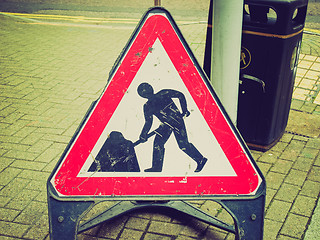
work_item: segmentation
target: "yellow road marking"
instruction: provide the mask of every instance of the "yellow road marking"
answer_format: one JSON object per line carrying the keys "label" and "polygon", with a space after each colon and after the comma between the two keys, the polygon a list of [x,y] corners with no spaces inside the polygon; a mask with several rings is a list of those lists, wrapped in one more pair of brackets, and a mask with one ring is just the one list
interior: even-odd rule
{"label": "yellow road marking", "polygon": [[139,19],[121,18],[98,18],[94,17],[76,16],[59,15],[41,14],[34,14],[18,13],[0,12],[1,13],[3,14],[16,16],[28,18],[45,19],[58,19],[63,20],[63,19],[67,20],[71,20],[90,21],[108,21],[127,22],[132,22],[136,23],[140,20]]}
{"label": "yellow road marking", "polygon": [[[21,18],[31,19],[33,20],[37,19],[42,20],[59,20],[64,21],[81,22],[98,23],[96,22],[103,23],[116,23],[133,24],[137,24],[140,20],[141,19],[127,18],[105,18],[78,16],[59,15],[45,14],[38,14],[20,13],[0,12],[0,14],[9,15]],[[177,23],[182,24],[193,24],[196,22],[188,21],[177,21]],[[195,23],[199,23],[201,22],[197,22]]]}
{"label": "yellow road marking", "polygon": [[314,33],[320,34],[320,30],[316,29],[306,28],[303,29],[306,31],[308,31]]}

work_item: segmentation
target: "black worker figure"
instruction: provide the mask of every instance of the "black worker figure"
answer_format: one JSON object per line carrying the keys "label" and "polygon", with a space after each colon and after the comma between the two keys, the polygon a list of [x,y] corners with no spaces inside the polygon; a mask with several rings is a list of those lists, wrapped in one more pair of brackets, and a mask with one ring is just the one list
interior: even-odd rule
{"label": "black worker figure", "polygon": [[[171,134],[173,132],[180,149],[193,159],[197,164],[196,172],[200,172],[208,160],[202,155],[188,139],[186,128],[183,117],[187,117],[191,114],[187,109],[187,104],[185,96],[181,92],[170,89],[163,89],[156,93],[154,91],[151,85],[147,83],[141,83],[138,87],[137,91],[140,96],[149,100],[143,106],[145,121],[144,126],[140,135],[140,140],[145,142],[147,139],[147,135],[153,123],[153,115],[159,119],[161,123],[159,127],[155,130],[156,134],[153,145],[153,152],[152,167],[143,171],[148,172],[161,172],[163,165],[165,149],[165,145]],[[182,114],[176,105],[171,98],[178,98],[182,109]]]}

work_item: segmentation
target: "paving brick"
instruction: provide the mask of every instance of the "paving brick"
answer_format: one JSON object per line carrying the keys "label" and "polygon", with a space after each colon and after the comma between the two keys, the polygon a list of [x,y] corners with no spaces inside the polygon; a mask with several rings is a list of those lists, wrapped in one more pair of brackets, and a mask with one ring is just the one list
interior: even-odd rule
{"label": "paving brick", "polygon": [[[31,170],[27,170],[25,169],[19,174],[19,178],[31,180],[35,180],[46,181],[48,178],[50,174],[46,172],[35,171]],[[30,182],[29,180],[28,183]]]}
{"label": "paving brick", "polygon": [[[0,173],[0,183],[4,185],[6,185],[10,182],[17,176],[21,173],[22,170],[20,169],[11,167],[7,167],[2,171]],[[1,160],[3,159],[2,157]]]}
{"label": "paving brick", "polygon": [[7,203],[12,199],[10,197],[4,196],[0,196],[0,206],[1,208],[5,206],[6,204],[7,206]]}
{"label": "paving brick", "polygon": [[289,211],[296,214],[301,215],[308,217],[311,217],[316,204],[316,199],[307,197],[305,196],[299,195],[295,201],[291,210]]}
{"label": "paving brick", "polygon": [[0,103],[1,116],[4,116],[4,112],[1,110],[3,110],[7,107],[11,105],[9,104],[11,103],[3,101],[5,98],[2,98],[4,99],[0,99],[2,100]]}
{"label": "paving brick", "polygon": [[304,147],[305,146],[305,142],[296,140],[291,140],[291,141],[286,148],[282,153],[280,156],[280,158],[285,159],[291,161],[295,161],[295,160],[299,155],[301,151]]}
{"label": "paving brick", "polygon": [[36,162],[49,163],[53,160],[60,156],[62,153],[62,151],[61,150],[54,147],[50,147],[43,151],[35,160]]}
{"label": "paving brick", "polygon": [[167,222],[151,221],[151,223],[148,229],[148,232],[161,234],[169,236],[175,236],[179,234],[183,228],[183,226],[179,224],[175,224]]}
{"label": "paving brick", "polygon": [[36,128],[32,126],[28,125],[29,123],[30,125],[30,121],[26,121],[23,127],[19,128],[14,134],[14,136],[16,136],[24,138],[34,131],[36,130]]}
{"label": "paving brick", "polygon": [[171,237],[158,234],[151,233],[147,233],[144,238],[144,240],[169,240],[173,239]]}
{"label": "paving brick", "polygon": [[291,149],[292,150],[284,150],[280,156],[283,160],[284,159],[291,161],[295,161],[299,155],[300,153],[300,151],[296,151]]}
{"label": "paving brick", "polygon": [[180,235],[176,238],[174,239],[177,240],[193,240],[196,238],[187,237],[189,236]]}
{"label": "paving brick", "polygon": [[286,177],[286,175],[279,173],[273,172],[269,172],[266,176],[266,181],[268,188],[278,189]]}
{"label": "paving brick", "polygon": [[[0,155],[2,160],[2,156],[9,150],[5,149],[0,148]],[[0,168],[1,170],[1,166],[0,164]],[[1,135],[1,137],[2,137],[2,136]],[[1,141],[0,140],[0,142],[1,142]],[[0,160],[0,162],[1,162],[1,161]],[[2,165],[3,167],[3,164]]]}
{"label": "paving brick", "polygon": [[17,160],[11,164],[12,167],[21,169],[38,170],[42,170],[46,165],[47,164],[33,161]]}
{"label": "paving brick", "polygon": [[296,238],[301,239],[302,236],[304,232],[309,219],[308,217],[300,216],[295,214],[289,213],[289,214],[280,232],[281,234]]}
{"label": "paving brick", "polygon": [[28,230],[26,234],[24,234],[24,237],[30,239],[44,239],[49,235],[49,231],[48,224],[47,224],[49,220],[47,215],[43,215],[36,223],[32,225],[32,227]]}
{"label": "paving brick", "polygon": [[307,61],[303,60],[299,62],[299,68],[309,69],[312,65],[313,63],[313,61]]}
{"label": "paving brick", "polygon": [[18,223],[29,224],[33,224],[37,222],[44,214],[47,214],[47,204],[45,203],[34,201],[32,201],[21,213],[17,218],[15,218],[14,222]]}
{"label": "paving brick", "polygon": [[305,60],[313,62],[316,61],[317,57],[318,56],[305,55],[303,59],[305,59]]}
{"label": "paving brick", "polygon": [[14,144],[24,144],[20,142],[23,140],[22,139],[21,137],[11,136],[6,136],[6,142]]}
{"label": "paving brick", "polygon": [[285,160],[281,159],[278,159],[273,165],[271,169],[270,170],[270,171],[275,172],[281,173],[283,174],[287,174],[290,170],[292,166],[293,163],[290,161]]}
{"label": "paving brick", "polygon": [[3,221],[8,221],[6,222],[12,221],[17,217],[20,212],[20,211],[12,209],[4,208],[0,208],[0,220]]}
{"label": "paving brick", "polygon": [[277,160],[280,153],[274,152],[270,153],[267,153],[262,156],[259,158],[259,162],[271,163],[275,163]]}
{"label": "paving brick", "polygon": [[205,202],[200,208],[200,209],[209,214],[213,216],[216,216],[217,214],[221,209],[222,208],[221,205],[214,201],[208,201],[210,200],[206,201]]}
{"label": "paving brick", "polygon": [[23,144],[28,145],[32,145],[39,141],[39,140],[44,136],[38,133],[33,132],[29,134],[23,139],[22,139],[20,143]]}
{"label": "paving brick", "polygon": [[267,194],[266,195],[265,208],[267,209],[269,205],[273,199],[277,191],[277,190],[270,188],[267,187],[266,192]]}
{"label": "paving brick", "polygon": [[300,155],[306,158],[314,159],[318,154],[319,153],[319,149],[311,148],[305,148],[301,151]]}
{"label": "paving brick", "polygon": [[203,237],[201,236],[200,236],[196,239],[201,239],[206,240],[215,239],[220,240],[224,239],[228,240],[235,239],[235,235],[233,234],[228,235],[228,232],[222,230],[216,227],[210,226],[206,232],[205,233]]}
{"label": "paving brick", "polygon": [[34,144],[29,148],[28,149],[27,151],[37,153],[41,153],[51,146],[53,143],[52,141],[40,140]]}
{"label": "paving brick", "polygon": [[[75,133],[77,129],[79,124],[74,124],[74,125],[70,127],[63,132],[63,135],[66,136],[72,137]],[[80,123],[80,120],[79,121]]]}
{"label": "paving brick", "polygon": [[281,234],[275,239],[280,240],[295,240],[298,238],[294,238],[289,236],[281,235]]}
{"label": "paving brick", "polygon": [[[92,228],[90,230],[86,231],[83,233],[77,235],[77,240],[89,240],[106,239],[106,238],[100,238],[96,237],[97,234],[96,233],[98,230],[100,226]],[[107,239],[111,239],[112,238],[108,238]],[[51,238],[47,239],[50,240],[50,239]]]}
{"label": "paving brick", "polygon": [[278,142],[274,147],[273,146],[271,150],[275,152],[280,152],[284,151],[285,147],[286,148],[288,144],[287,142],[283,142],[282,141]]}
{"label": "paving brick", "polygon": [[[0,113],[3,118],[3,119],[16,111],[16,107],[15,109],[11,104],[13,103],[9,102],[5,102],[7,103],[3,103],[9,106],[7,107],[6,107],[2,109],[1,108],[1,113]],[[8,123],[9,122],[2,122],[1,120],[1,125],[5,128],[10,126],[12,122]],[[6,100],[8,99],[7,97]]]}
{"label": "paving brick", "polygon": [[309,79],[316,80],[319,78],[319,72],[317,71],[309,70],[309,72],[308,70],[305,76],[305,77]]}
{"label": "paving brick", "polygon": [[121,234],[119,240],[125,240],[129,239],[136,240],[140,240],[142,236],[143,232],[142,231],[138,231],[133,229],[129,229],[125,228]]}
{"label": "paving brick", "polygon": [[234,225],[234,221],[232,217],[225,209],[220,209],[222,210],[219,210],[217,215],[218,219],[228,224],[233,225]]}
{"label": "paving brick", "polygon": [[5,207],[18,210],[22,210],[26,208],[31,202],[34,198],[36,198],[39,193],[39,191],[37,191],[26,189],[22,189],[24,190],[18,191],[20,192],[16,195],[14,199],[13,198],[10,202],[9,201]]}
{"label": "paving brick", "polygon": [[320,182],[320,167],[316,166],[313,166],[311,169],[311,170],[308,176],[308,180],[319,182]]}
{"label": "paving brick", "polygon": [[317,198],[319,194],[320,190],[320,184],[317,182],[312,181],[308,180],[307,179],[304,183],[304,184],[300,193],[301,195],[308,196],[313,198]]}
{"label": "paving brick", "polygon": [[268,209],[265,217],[268,219],[280,222],[284,222],[287,216],[287,214],[292,204],[287,202],[277,200],[273,200],[273,201]]}
{"label": "paving brick", "polygon": [[123,216],[123,217],[116,218],[116,219],[111,222],[110,220],[109,222],[102,224],[102,225],[99,232],[98,233],[98,237],[116,239],[121,232],[128,218],[127,216]]}
{"label": "paving brick", "polygon": [[269,219],[265,219],[264,222],[264,226],[263,239],[276,239],[276,237],[281,228],[283,224],[283,223]]}
{"label": "paving brick", "polygon": [[[306,142],[310,139],[309,138],[305,136],[295,135],[294,134],[293,139],[296,140],[304,142]],[[300,110],[303,111],[302,109],[308,109],[308,107],[305,107],[310,105],[306,102],[305,102]],[[313,107],[313,104],[311,104],[311,107]]]}
{"label": "paving brick", "polygon": [[253,150],[250,151],[252,156],[255,161],[259,161],[258,160],[263,154],[261,152]]}
{"label": "paving brick", "polygon": [[[20,148],[15,146],[15,147],[10,148],[13,150],[9,150],[6,154],[4,154],[5,157],[18,159],[29,160],[31,161],[35,159],[38,155],[39,154],[28,152],[27,153],[27,149],[31,146],[24,145],[20,145]],[[17,149],[14,149],[15,148]]]}
{"label": "paving brick", "polygon": [[287,183],[299,186],[301,187],[303,184],[307,176],[307,172],[302,171],[294,169],[291,169],[288,175],[286,176],[285,181]]}
{"label": "paving brick", "polygon": [[171,216],[162,214],[157,212],[153,212],[152,216],[152,220],[159,221],[168,222],[172,222],[172,220]]}
{"label": "paving brick", "polygon": [[58,161],[58,157],[56,160],[53,160],[45,166],[42,170],[44,172],[51,173],[54,169]]}
{"label": "paving brick", "polygon": [[2,240],[16,240],[17,238],[5,236],[0,235]]}
{"label": "paving brick", "polygon": [[184,219],[187,221],[183,222],[188,226],[184,226],[180,233],[180,235],[196,238],[198,238],[204,235],[205,235],[207,229],[210,228],[208,224],[204,223],[205,222],[198,221],[194,219],[188,218],[190,219]]}
{"label": "paving brick", "polygon": [[263,175],[266,175],[269,171],[272,166],[272,164],[268,163],[261,162],[257,162],[257,164]]}
{"label": "paving brick", "polygon": [[[23,151],[24,152],[31,146],[20,144],[18,144],[6,142],[1,144],[1,147],[8,150],[3,156],[8,157],[15,158],[26,159],[21,155],[23,155]],[[28,157],[32,154],[28,155],[26,153],[26,157]]]}
{"label": "paving brick", "polygon": [[224,239],[227,240],[236,240],[235,235],[230,233],[226,235],[228,236]]}
{"label": "paving brick", "polygon": [[16,223],[1,221],[0,222],[0,232],[3,233],[8,236],[21,238],[26,231],[29,227],[29,225],[20,224]]}
{"label": "paving brick", "polygon": [[320,154],[319,154],[316,159],[314,163],[314,166],[320,166]]}
{"label": "paving brick", "polygon": [[306,143],[306,147],[318,149],[320,145],[320,140],[319,138],[316,138],[308,140],[307,145]]}
{"label": "paving brick", "polygon": [[12,181],[3,188],[1,189],[0,194],[0,195],[10,197],[15,197],[29,182],[30,181],[20,178],[14,178]]}
{"label": "paving brick", "polygon": [[53,134],[47,134],[41,137],[43,138],[40,139],[46,140],[50,140],[48,141],[54,142],[66,144],[68,144],[70,140],[70,137],[65,136],[61,135]]}
{"label": "paving brick", "polygon": [[293,168],[301,171],[309,171],[312,165],[313,161],[314,160],[309,158],[303,157],[298,157],[296,161],[294,163]]}
{"label": "paving brick", "polygon": [[38,191],[46,191],[46,183],[45,185],[43,181],[33,180],[31,180],[27,186],[26,184],[26,189]]}
{"label": "paving brick", "polygon": [[23,114],[15,112],[13,112],[2,119],[1,122],[8,123],[10,124],[20,119],[23,115]]}
{"label": "paving brick", "polygon": [[148,227],[149,221],[148,219],[132,217],[130,217],[125,226],[127,228],[128,228],[144,231]]}
{"label": "paving brick", "polygon": [[275,199],[283,201],[286,201],[292,203],[296,198],[298,194],[301,189],[300,187],[295,185],[283,183],[280,188],[276,195],[275,194]]}

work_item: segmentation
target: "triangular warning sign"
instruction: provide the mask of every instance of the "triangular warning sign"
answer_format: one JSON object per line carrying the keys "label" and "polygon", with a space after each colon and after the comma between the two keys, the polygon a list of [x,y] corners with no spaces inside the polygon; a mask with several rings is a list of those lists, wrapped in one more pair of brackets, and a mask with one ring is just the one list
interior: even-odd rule
{"label": "triangular warning sign", "polygon": [[261,184],[262,176],[241,138],[225,112],[206,77],[169,13],[160,7],[147,11],[112,70],[108,83],[100,97],[91,107],[52,175],[49,182],[60,196],[118,196],[122,197],[141,196],[193,196],[201,194],[205,196],[222,195],[254,195]]}

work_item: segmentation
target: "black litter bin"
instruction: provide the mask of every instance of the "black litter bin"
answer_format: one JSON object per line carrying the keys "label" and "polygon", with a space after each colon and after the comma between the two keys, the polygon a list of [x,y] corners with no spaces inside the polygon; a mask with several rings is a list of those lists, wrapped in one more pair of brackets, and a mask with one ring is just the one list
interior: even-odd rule
{"label": "black litter bin", "polygon": [[270,149],[279,139],[284,134],[288,119],[301,42],[303,29],[307,10],[308,0],[245,0],[243,21],[242,44],[240,63],[240,78],[238,108],[237,122],[237,126],[247,144],[251,149],[264,150]]}

